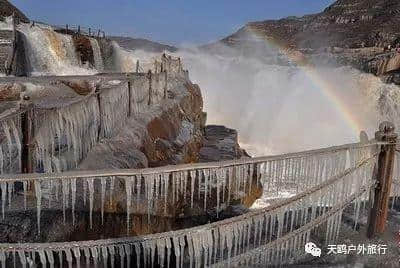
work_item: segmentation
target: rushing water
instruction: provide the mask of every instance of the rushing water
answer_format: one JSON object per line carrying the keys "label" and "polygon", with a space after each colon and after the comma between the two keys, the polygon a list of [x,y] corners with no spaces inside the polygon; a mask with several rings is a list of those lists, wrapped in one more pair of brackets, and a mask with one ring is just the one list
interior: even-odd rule
{"label": "rushing water", "polygon": [[201,86],[205,101],[205,109],[208,115],[208,124],[221,124],[238,130],[240,143],[253,156],[299,151],[359,141],[360,130],[366,130],[371,138],[380,120],[387,119],[400,123],[396,103],[399,98],[397,86],[385,84],[378,78],[370,74],[364,74],[359,71],[349,67],[330,68],[321,66],[315,68],[301,67],[291,64],[279,65],[248,57],[241,56],[211,55],[197,51],[186,51],[181,53],[190,72],[190,78]]}

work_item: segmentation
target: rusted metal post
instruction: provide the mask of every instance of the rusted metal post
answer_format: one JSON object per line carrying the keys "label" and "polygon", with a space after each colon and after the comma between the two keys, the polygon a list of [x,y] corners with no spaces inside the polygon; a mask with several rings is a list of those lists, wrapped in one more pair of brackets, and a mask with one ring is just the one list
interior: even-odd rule
{"label": "rusted metal post", "polygon": [[167,97],[167,89],[168,77],[166,69],[164,72],[164,80],[165,78],[164,87],[164,91],[163,98],[166,99]]}
{"label": "rusted metal post", "polygon": [[148,105],[151,105],[152,103],[152,74],[151,70],[149,70],[147,76],[149,80],[149,92],[148,101]]}
{"label": "rusted metal post", "polygon": [[26,112],[21,114],[21,120],[22,142],[22,154],[21,161],[22,173],[34,173],[33,166],[33,148],[34,126],[34,114],[33,105],[28,105]]}
{"label": "rusted metal post", "polygon": [[374,174],[376,181],[375,189],[371,189],[374,191],[372,203],[373,204],[369,214],[367,234],[367,238],[372,238],[377,235],[382,234],[385,230],[388,212],[388,207],[391,188],[394,165],[396,143],[398,135],[394,131],[395,128],[392,122],[382,122],[379,126],[379,130],[375,134],[376,141],[389,143],[389,144],[381,146],[378,158],[378,164],[374,170]]}

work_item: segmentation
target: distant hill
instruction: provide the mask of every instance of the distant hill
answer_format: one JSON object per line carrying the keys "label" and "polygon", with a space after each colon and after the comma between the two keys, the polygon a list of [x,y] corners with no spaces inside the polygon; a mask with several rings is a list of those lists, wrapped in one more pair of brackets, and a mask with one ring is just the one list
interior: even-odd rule
{"label": "distant hill", "polygon": [[143,50],[145,51],[159,53],[165,51],[173,52],[177,51],[177,48],[173,46],[162,44],[145,39],[137,38],[126,37],[112,36],[107,37],[117,42],[123,48],[132,50],[137,49]]}
{"label": "distant hill", "polygon": [[24,14],[17,8],[12,4],[6,0],[0,0],[0,17],[6,17],[10,16],[14,13],[17,18],[24,22],[29,22],[29,21],[28,17]]}
{"label": "distant hill", "polygon": [[290,17],[278,20],[268,20],[256,22],[251,22],[246,25],[237,32],[221,40],[221,42],[230,46],[236,46],[241,45],[249,40],[249,33],[255,33],[263,37],[272,39],[284,46],[293,47],[300,49],[317,49],[321,47],[341,47],[345,48],[378,47],[400,44],[400,0],[339,0],[320,13],[298,17]]}

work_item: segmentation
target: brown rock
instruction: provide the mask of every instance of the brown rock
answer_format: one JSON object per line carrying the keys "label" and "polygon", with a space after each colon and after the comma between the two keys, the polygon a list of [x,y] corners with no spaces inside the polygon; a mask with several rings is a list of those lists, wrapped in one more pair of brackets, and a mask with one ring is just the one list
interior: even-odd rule
{"label": "brown rock", "polygon": [[0,101],[11,101],[20,100],[20,95],[25,89],[23,85],[22,84],[14,83],[4,83],[0,84]]}
{"label": "brown rock", "polygon": [[73,89],[77,94],[82,95],[87,95],[95,91],[95,86],[94,84],[84,80],[78,79],[77,80],[59,81],[63,84]]}

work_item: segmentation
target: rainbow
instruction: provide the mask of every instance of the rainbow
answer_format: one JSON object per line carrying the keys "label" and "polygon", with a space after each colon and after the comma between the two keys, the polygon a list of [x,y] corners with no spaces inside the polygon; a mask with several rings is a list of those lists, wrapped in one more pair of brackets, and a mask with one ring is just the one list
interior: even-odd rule
{"label": "rainbow", "polygon": [[349,108],[347,104],[341,98],[336,92],[339,92],[338,88],[321,77],[312,63],[300,52],[294,49],[290,49],[287,45],[280,42],[272,38],[268,39],[265,35],[258,34],[256,30],[249,27],[250,32],[256,36],[260,38],[261,37],[264,41],[278,49],[282,53],[290,60],[298,65],[298,66],[316,87],[320,89],[322,93],[332,104],[341,116],[348,126],[354,133],[357,137],[363,129],[362,124],[362,120],[355,115]]}

